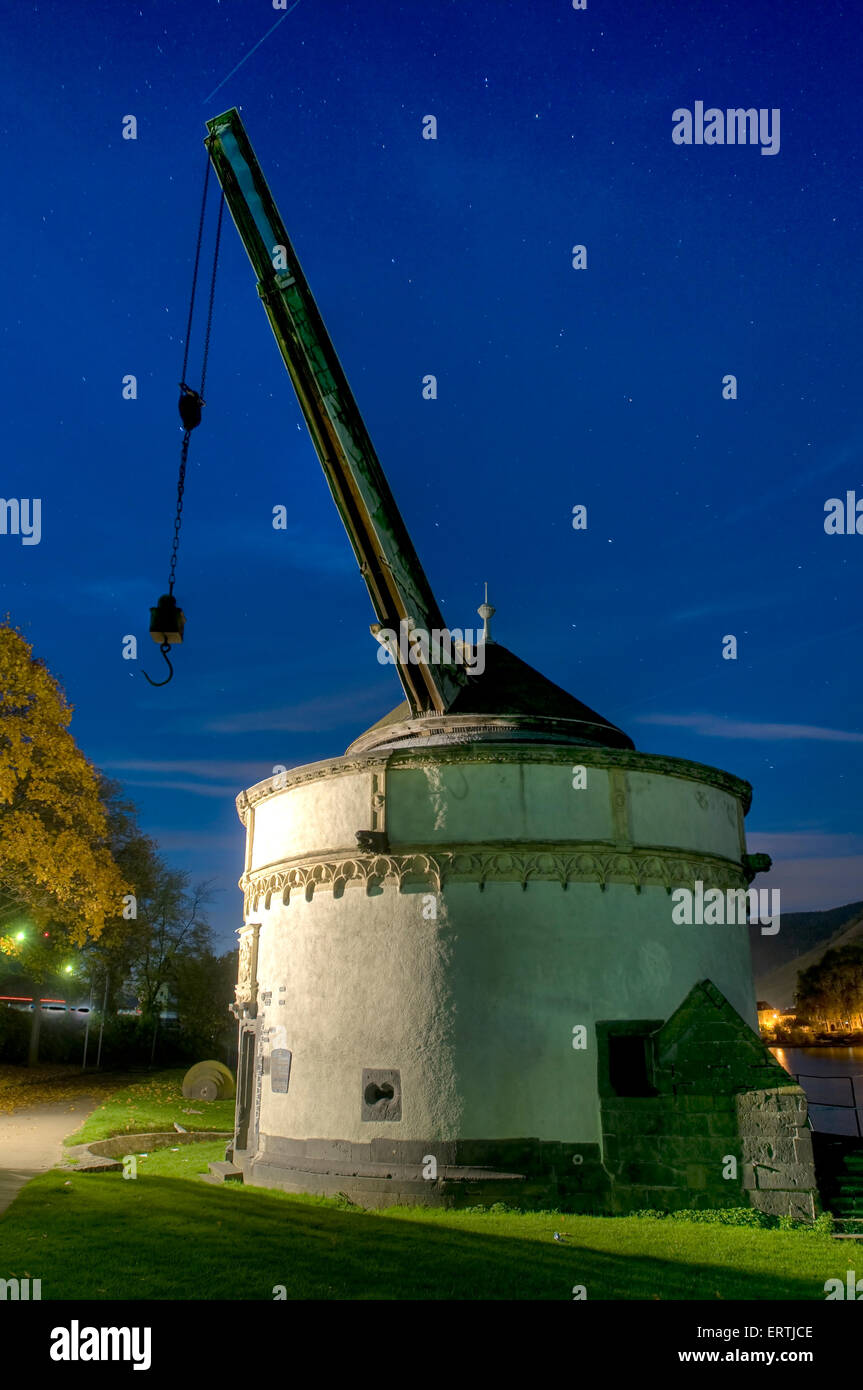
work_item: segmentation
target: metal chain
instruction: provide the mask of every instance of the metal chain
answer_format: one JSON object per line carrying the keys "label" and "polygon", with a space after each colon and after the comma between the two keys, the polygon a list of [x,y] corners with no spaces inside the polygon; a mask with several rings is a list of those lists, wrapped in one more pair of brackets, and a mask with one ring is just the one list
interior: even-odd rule
{"label": "metal chain", "polygon": [[210,159],[208,153],[206,161],[206,166],[197,237],[189,310],[187,325],[181,381],[185,383],[188,360],[191,331],[201,248],[210,168]]}
{"label": "metal chain", "polygon": [[181,455],[181,459],[178,480],[177,503],[169,575],[169,594],[173,595],[180,529],[181,527],[186,468],[191,431],[186,430],[184,434]]}
{"label": "metal chain", "polygon": [[202,368],[201,383],[199,394],[203,398],[205,388],[212,322],[216,281],[224,204],[225,198],[223,189],[219,207],[209,299]]}
{"label": "metal chain", "polygon": [[[177,502],[169,574],[169,594],[173,595],[182,518],[186,471],[191,434],[191,430],[186,429],[183,436],[177,491]],[[199,222],[183,363],[181,382],[185,385],[188,362],[189,349],[203,232],[210,167],[210,160],[208,154]],[[224,191],[222,191],[218,215],[205,336],[200,390],[198,394],[202,401],[206,378],[213,315],[216,280],[224,205]]]}

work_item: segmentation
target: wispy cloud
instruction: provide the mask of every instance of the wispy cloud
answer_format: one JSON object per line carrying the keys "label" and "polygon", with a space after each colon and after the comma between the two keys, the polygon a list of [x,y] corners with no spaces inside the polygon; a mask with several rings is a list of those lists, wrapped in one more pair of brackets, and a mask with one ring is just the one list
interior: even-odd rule
{"label": "wispy cloud", "polygon": [[768,875],[757,880],[757,885],[781,889],[783,912],[819,910],[840,906],[863,899],[863,835],[808,831],[774,832],[747,832],[747,845],[750,852],[763,852],[771,855],[773,865]]}
{"label": "wispy cloud", "polygon": [[822,832],[763,832],[753,831],[747,833],[747,844],[750,850],[769,853],[775,859],[835,858],[840,857],[863,856],[863,835],[850,833],[844,834],[834,834]]}
{"label": "wispy cloud", "polygon": [[[248,555],[250,547],[267,546],[267,553],[280,565],[307,575],[311,571],[337,576],[358,574],[358,565],[347,539],[336,520],[323,535],[297,520],[289,520],[284,530],[274,531],[272,512],[262,508],[253,515],[245,511],[240,514],[205,518],[196,523],[194,542],[188,542],[201,555],[217,554],[222,562],[232,555]],[[308,449],[302,460],[311,468],[317,461],[311,441],[308,441]]]}
{"label": "wispy cloud", "polygon": [[[851,465],[857,466],[863,442],[863,435],[858,431],[857,436],[840,445],[830,457],[797,474],[789,472],[784,484],[785,489],[793,496],[815,482]],[[742,519],[766,511],[771,504],[772,491],[768,488],[759,493],[755,491],[747,501],[737,509],[727,511],[720,519],[720,524],[726,527],[738,524]]]}
{"label": "wispy cloud", "polygon": [[340,728],[368,717],[379,718],[386,712],[386,701],[378,687],[360,691],[347,691],[331,697],[256,711],[250,711],[217,719],[205,726],[209,731],[220,733],[280,732],[313,732]]}
{"label": "wispy cloud", "polygon": [[202,782],[193,782],[166,780],[156,780],[126,779],[124,785],[131,787],[138,787],[153,790],[169,790],[186,792],[193,795],[213,798],[234,799],[244,785],[239,782],[228,785],[213,784]]}
{"label": "wispy cloud", "polygon": [[787,592],[777,590],[773,592],[762,591],[747,593],[730,593],[721,599],[685,608],[669,614],[665,621],[670,625],[699,620],[709,617],[727,617],[749,611],[765,609],[787,601]]}
{"label": "wispy cloud", "polygon": [[239,861],[242,869],[244,833],[238,820],[236,836],[216,835],[206,832],[177,831],[172,829],[158,829],[151,832],[153,837],[158,843],[160,850],[176,852],[204,852],[205,855],[211,853],[222,856],[227,852]]}
{"label": "wispy cloud", "polygon": [[[755,880],[755,887],[780,888],[782,913],[830,909],[863,899],[863,855],[835,858],[793,858],[776,862],[768,874]],[[753,836],[752,843],[758,838]]]}
{"label": "wispy cloud", "polygon": [[[101,760],[99,767],[116,771],[139,772],[157,774],[182,774],[205,779],[236,779],[247,785],[272,775],[274,765],[263,760],[253,761],[230,761],[196,760],[174,761],[141,759],[137,760]],[[287,767],[297,764],[282,764]]]}
{"label": "wispy cloud", "polygon": [[712,715],[687,715],[653,714],[638,716],[636,722],[679,728],[688,728],[703,736],[729,739],[775,741],[804,740],[849,743],[863,743],[863,733],[801,724],[762,723],[753,721],[732,720]]}

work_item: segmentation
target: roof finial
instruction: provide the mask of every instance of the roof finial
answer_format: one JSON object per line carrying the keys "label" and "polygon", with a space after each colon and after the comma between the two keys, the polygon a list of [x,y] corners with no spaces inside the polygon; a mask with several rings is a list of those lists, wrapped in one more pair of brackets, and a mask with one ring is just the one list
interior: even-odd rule
{"label": "roof finial", "polygon": [[480,639],[484,644],[492,641],[490,633],[490,621],[496,610],[488,601],[488,586],[486,581],[484,586],[485,596],[484,602],[477,610],[478,614],[483,620],[483,631]]}

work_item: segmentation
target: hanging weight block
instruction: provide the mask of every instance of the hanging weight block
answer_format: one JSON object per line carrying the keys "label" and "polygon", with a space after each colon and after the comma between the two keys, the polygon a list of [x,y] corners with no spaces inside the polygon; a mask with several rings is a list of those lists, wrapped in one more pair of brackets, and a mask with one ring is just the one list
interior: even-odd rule
{"label": "hanging weight block", "polygon": [[175,644],[182,643],[185,623],[184,613],[178,606],[172,595],[161,595],[156,607],[151,607],[149,631],[152,639],[159,644]]}

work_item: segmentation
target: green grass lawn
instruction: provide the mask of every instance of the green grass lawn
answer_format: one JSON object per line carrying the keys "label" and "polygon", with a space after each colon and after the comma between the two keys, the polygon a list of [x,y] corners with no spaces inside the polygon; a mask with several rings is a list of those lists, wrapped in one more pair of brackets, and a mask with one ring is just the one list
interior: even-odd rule
{"label": "green grass lawn", "polygon": [[[137,1179],[54,1170],[30,1182],[0,1220],[0,1278],[42,1278],[42,1299],[272,1299],[274,1286],[285,1285],[289,1299],[556,1299],[571,1300],[574,1285],[585,1285],[588,1299],[823,1299],[825,1279],[844,1276],[855,1252],[823,1235],[638,1218],[603,1218],[553,1214],[471,1213],[398,1208],[376,1213],[341,1207],[330,1201],[232,1185],[211,1187],[193,1176],[223,1154],[223,1143],[204,1142],[139,1158]],[[554,1242],[554,1230],[567,1232],[565,1242]]]}
{"label": "green grass lawn", "polygon": [[208,1102],[183,1098],[182,1081],[187,1069],[171,1069],[150,1075],[115,1092],[85,1120],[82,1126],[65,1140],[67,1146],[128,1133],[171,1131],[175,1121],[190,1131],[202,1130],[233,1131],[234,1119],[234,1100]]}

